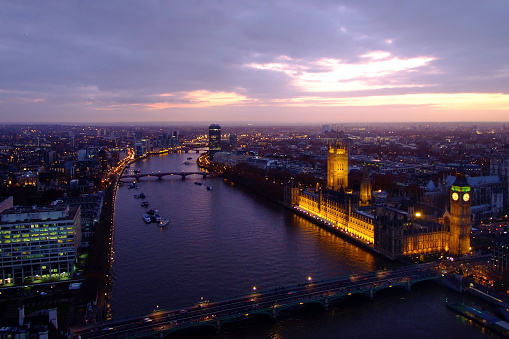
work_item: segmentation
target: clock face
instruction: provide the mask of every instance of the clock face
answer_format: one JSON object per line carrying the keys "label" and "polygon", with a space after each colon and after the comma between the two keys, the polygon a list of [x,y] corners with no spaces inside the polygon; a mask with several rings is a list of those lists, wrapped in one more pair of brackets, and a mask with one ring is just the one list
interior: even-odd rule
{"label": "clock face", "polygon": [[463,196],[463,200],[466,202],[469,201],[470,197],[469,193],[465,193]]}
{"label": "clock face", "polygon": [[455,192],[453,193],[452,194],[452,199],[455,201],[457,201],[459,197],[458,195],[459,194]]}

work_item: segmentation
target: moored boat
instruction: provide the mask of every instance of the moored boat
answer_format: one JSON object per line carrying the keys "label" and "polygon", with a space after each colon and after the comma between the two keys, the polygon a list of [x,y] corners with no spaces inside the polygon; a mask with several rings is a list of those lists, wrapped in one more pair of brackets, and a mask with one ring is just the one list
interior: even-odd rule
{"label": "moored boat", "polygon": [[144,221],[146,222],[144,223],[150,223],[151,221],[151,216],[147,214],[143,214],[143,216],[142,216]]}
{"label": "moored boat", "polygon": [[170,220],[167,218],[162,218],[159,222],[159,226],[162,227],[166,226],[169,222]]}
{"label": "moored boat", "polygon": [[509,336],[509,323],[500,319],[492,314],[485,311],[477,308],[473,306],[468,306],[463,304],[457,303],[447,303],[446,306],[451,309],[465,317],[472,320],[485,327],[506,337]]}

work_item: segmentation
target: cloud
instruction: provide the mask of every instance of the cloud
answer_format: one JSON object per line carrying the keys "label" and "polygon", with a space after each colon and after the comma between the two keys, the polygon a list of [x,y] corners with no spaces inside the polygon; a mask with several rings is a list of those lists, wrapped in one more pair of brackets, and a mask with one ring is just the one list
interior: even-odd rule
{"label": "cloud", "polygon": [[[509,3],[504,1],[479,2],[474,0],[428,1],[302,1],[298,0],[252,1],[155,1],[113,0],[67,1],[50,0],[42,2],[17,1],[4,3],[0,16],[0,117],[11,119],[13,115],[22,121],[65,116],[70,120],[83,119],[101,110],[111,112],[105,119],[139,118],[134,112],[145,111],[144,119],[157,120],[164,111],[171,120],[176,109],[202,110],[208,107],[266,107],[274,104],[273,121],[290,114],[281,110],[285,103],[292,110],[295,104],[341,105],[353,102],[376,102],[386,108],[385,102],[412,105],[406,98],[414,96],[430,110],[460,107],[446,100],[463,100],[463,106],[484,107],[488,113],[506,106],[499,99],[509,92],[509,45],[505,43],[509,34],[506,15],[509,11]],[[239,110],[237,116],[214,109],[212,118],[251,119]],[[335,119],[328,111],[320,119]],[[433,104],[430,98],[434,95],[441,104]]]}
{"label": "cloud", "polygon": [[358,63],[348,63],[338,59],[322,59],[301,64],[287,56],[279,56],[276,63],[260,64],[248,64],[247,67],[284,73],[293,79],[295,86],[305,92],[338,92],[401,87],[414,87],[423,85],[403,83],[399,84],[391,83],[390,76],[398,72],[411,72],[420,67],[425,66],[435,59],[431,57],[417,57],[404,60],[397,57],[392,57],[389,52],[376,51],[360,56],[366,60]]}

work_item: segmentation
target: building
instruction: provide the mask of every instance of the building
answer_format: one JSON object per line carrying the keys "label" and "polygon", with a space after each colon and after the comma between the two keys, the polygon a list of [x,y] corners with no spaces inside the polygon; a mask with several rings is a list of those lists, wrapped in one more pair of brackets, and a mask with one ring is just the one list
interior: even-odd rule
{"label": "building", "polygon": [[229,149],[233,151],[237,149],[237,135],[232,133],[232,134],[229,135]]}
{"label": "building", "polygon": [[209,127],[209,153],[212,158],[215,153],[221,151],[221,129],[220,125],[216,124],[211,124]]}
{"label": "building", "polygon": [[490,163],[490,175],[498,175],[503,183],[503,200],[505,205],[507,205],[509,201],[509,156],[503,156],[503,157],[492,159]]}
{"label": "building", "polygon": [[[504,196],[504,183],[499,175],[480,176],[474,177],[466,175],[466,181],[471,189],[469,192],[469,198],[471,202],[471,210],[473,221],[478,221],[492,217],[497,217],[501,215],[503,211],[503,207],[505,203]],[[447,176],[444,184],[447,193],[456,179],[454,176]]]}
{"label": "building", "polygon": [[365,170],[363,175],[363,179],[360,186],[360,200],[359,204],[362,206],[367,206],[371,203],[372,195],[372,187],[368,171]]}
{"label": "building", "polygon": [[509,271],[509,236],[500,236],[493,241],[491,246],[492,252],[492,267],[495,272],[499,274],[506,275]]}
{"label": "building", "polygon": [[423,219],[404,211],[389,207],[378,207],[376,213],[376,218],[374,230],[374,247],[376,251],[391,259],[395,259],[399,257],[406,257],[448,252],[449,248],[450,230],[448,226],[436,222]]}
{"label": "building", "polygon": [[330,143],[329,146],[328,158],[327,183],[327,187],[332,190],[339,191],[342,189],[345,190],[348,186],[348,151],[347,142],[338,140],[334,143]]}
{"label": "building", "polygon": [[80,207],[81,215],[81,242],[79,246],[82,250],[88,247],[90,247],[95,238],[96,228],[100,218],[104,200],[104,191],[100,191],[92,194],[83,194],[78,197],[72,197],[65,194],[63,198],[52,203],[55,204],[67,204],[71,207]]}
{"label": "building", "polygon": [[458,173],[456,179],[451,188],[450,193],[450,210],[444,217],[444,223],[450,225],[450,230],[451,236],[449,242],[449,252],[454,255],[461,255],[470,251],[471,214],[471,198],[470,193],[471,189],[464,173]]}
{"label": "building", "polygon": [[67,205],[51,205],[40,207],[23,207],[17,206],[4,210],[0,215],[0,286],[13,284],[17,285],[47,280],[55,280],[72,277],[81,238],[81,215],[79,206],[71,208]]}
{"label": "building", "polygon": [[[371,198],[370,193],[369,175],[365,174],[361,190],[360,198],[352,193],[347,186],[348,152],[344,144],[337,142],[329,146],[329,159],[327,189],[303,189],[291,183],[285,189],[285,204],[289,207],[319,220],[330,229],[341,232],[347,236],[370,247],[375,251],[391,259],[441,253],[448,253],[459,256],[470,253],[471,207],[470,187],[464,173],[459,173],[451,187],[449,197],[449,210],[433,211],[417,211],[413,205],[406,211],[384,205],[369,205]],[[343,172],[346,171],[346,180]]]}

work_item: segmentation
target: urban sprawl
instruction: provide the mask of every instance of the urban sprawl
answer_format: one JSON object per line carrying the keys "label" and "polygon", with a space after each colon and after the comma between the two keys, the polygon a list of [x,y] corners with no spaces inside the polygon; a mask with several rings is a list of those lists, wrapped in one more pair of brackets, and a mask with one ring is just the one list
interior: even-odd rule
{"label": "urban sprawl", "polygon": [[405,263],[417,263],[483,255],[487,258],[481,275],[472,276],[479,284],[507,293],[509,239],[507,235],[509,206],[509,128],[501,123],[420,123],[416,124],[332,124],[290,127],[278,126],[231,126],[215,124],[200,127],[172,126],[2,125],[0,130],[0,305],[4,305],[0,319],[13,319],[18,326],[0,322],[3,332],[27,338],[35,330],[26,326],[24,307],[34,300],[52,300],[53,304],[66,303],[70,305],[64,319],[57,319],[56,309],[44,313],[48,325],[37,330],[62,332],[62,327],[96,321],[91,311],[107,314],[104,310],[95,310],[94,296],[109,283],[101,280],[91,283],[94,270],[107,270],[108,265],[94,267],[94,260],[107,262],[110,249],[111,217],[115,189],[130,164],[141,158],[163,153],[203,151],[197,163],[203,171],[209,171],[239,184],[291,209],[296,213],[372,252]]}

